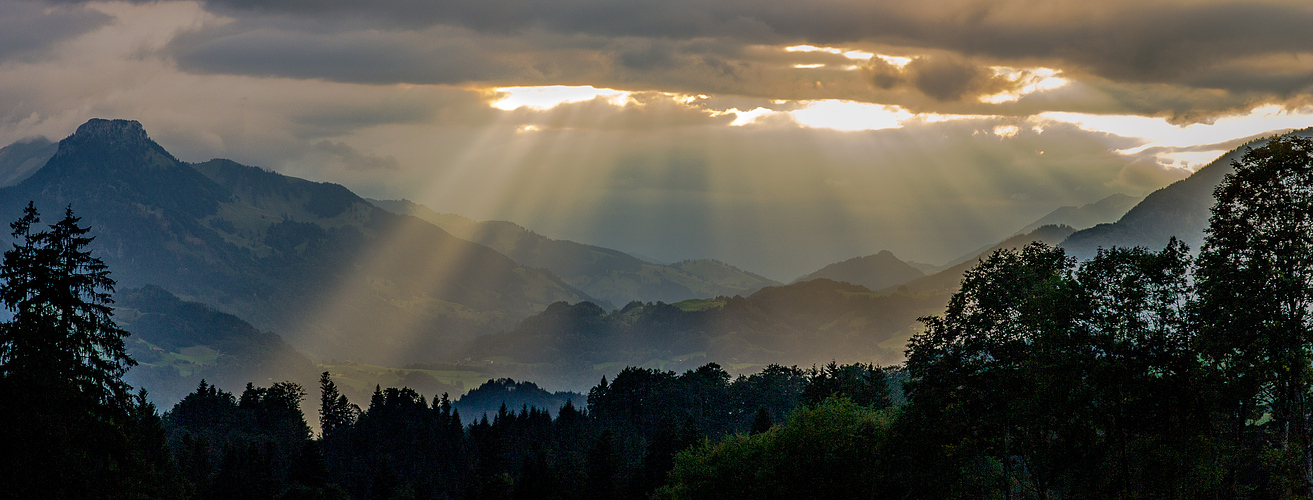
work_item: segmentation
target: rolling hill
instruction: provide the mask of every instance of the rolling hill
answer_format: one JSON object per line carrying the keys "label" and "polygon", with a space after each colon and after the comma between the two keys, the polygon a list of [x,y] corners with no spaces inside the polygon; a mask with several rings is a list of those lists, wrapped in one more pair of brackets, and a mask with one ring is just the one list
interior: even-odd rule
{"label": "rolling hill", "polygon": [[795,282],[809,281],[814,279],[823,278],[860,285],[872,290],[878,290],[897,285],[925,276],[924,272],[900,260],[889,251],[882,251],[876,254],[851,259],[837,263],[828,265],[817,271],[799,278]]}
{"label": "rolling hill", "polygon": [[600,300],[599,304],[607,308],[622,306],[632,301],[649,302],[674,302],[686,299],[724,295],[748,294],[761,288],[779,283],[719,261],[708,259],[689,260],[667,265],[653,264],[620,251],[564,240],[550,239],[511,222],[501,221],[475,221],[458,215],[438,213],[423,205],[404,200],[369,200],[376,205],[399,214],[411,215],[432,223],[458,237],[488,246],[510,257],[522,265],[547,269],[571,285]]}

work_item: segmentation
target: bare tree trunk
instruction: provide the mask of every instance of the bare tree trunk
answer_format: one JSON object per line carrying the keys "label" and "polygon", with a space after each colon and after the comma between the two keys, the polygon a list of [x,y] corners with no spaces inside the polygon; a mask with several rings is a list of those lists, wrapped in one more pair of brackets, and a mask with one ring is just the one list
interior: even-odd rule
{"label": "bare tree trunk", "polygon": [[1303,459],[1303,473],[1308,499],[1313,500],[1313,447],[1310,446],[1311,442],[1310,429],[1310,412],[1308,406],[1308,391],[1302,386],[1298,397],[1299,421],[1300,427],[1299,431],[1300,445],[1302,449]]}
{"label": "bare tree trunk", "polygon": [[1012,460],[1010,447],[1011,441],[1011,431],[1010,426],[1006,431],[1005,438],[1003,458],[1005,493],[1005,500],[1012,500],[1013,481],[1011,469],[1012,469]]}

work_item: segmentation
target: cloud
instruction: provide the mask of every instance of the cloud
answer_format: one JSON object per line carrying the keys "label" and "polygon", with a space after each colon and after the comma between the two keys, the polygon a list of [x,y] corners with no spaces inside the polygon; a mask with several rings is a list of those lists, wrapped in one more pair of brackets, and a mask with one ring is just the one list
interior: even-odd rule
{"label": "cloud", "polygon": [[888,62],[883,59],[877,57],[872,59],[864,69],[867,73],[868,78],[875,87],[887,90],[898,86],[906,82],[901,69]]}
{"label": "cloud", "polygon": [[552,32],[681,39],[728,36],[756,43],[771,43],[789,39],[823,43],[866,41],[936,48],[1003,58],[1059,56],[1079,60],[1106,73],[1141,78],[1173,74],[1215,57],[1282,49],[1308,50],[1313,42],[1290,37],[1309,25],[1313,10],[1306,2],[1295,0],[1260,2],[1228,1],[1216,2],[1111,0],[1099,3],[1038,5],[1024,0],[977,0],[852,2],[843,0],[821,0],[803,3],[786,0],[639,0],[624,2],[605,0],[506,0],[493,4],[455,0],[381,0],[372,2],[229,0],[210,0],[206,4],[223,12],[257,14],[279,13],[327,19],[345,17],[411,29],[441,25],[462,26],[482,32],[513,33],[536,27]]}
{"label": "cloud", "polygon": [[1163,165],[1151,158],[1138,158],[1129,162],[1118,172],[1116,177],[1109,182],[1110,186],[1135,192],[1142,192],[1149,191],[1182,179],[1190,175],[1192,171],[1187,169]]}
{"label": "cloud", "polygon": [[988,68],[959,57],[941,55],[915,58],[904,67],[909,74],[908,79],[921,92],[939,101],[956,101],[964,98],[996,93],[1005,90],[1009,90],[1012,85],[1008,80],[997,76]]}
{"label": "cloud", "polygon": [[647,131],[684,127],[728,124],[735,118],[730,115],[716,113],[691,96],[679,96],[650,92],[630,93],[620,104],[602,96],[586,101],[565,103],[543,110],[521,108],[511,112],[507,119],[521,125],[531,125],[541,129],[569,129]]}
{"label": "cloud", "polygon": [[325,161],[337,164],[348,170],[367,171],[376,171],[381,170],[394,171],[400,170],[400,165],[397,159],[391,156],[381,156],[362,152],[342,142],[325,141],[314,143],[309,156],[311,161]]}
{"label": "cloud", "polygon": [[511,77],[518,68],[500,60],[511,55],[490,50],[477,35],[461,29],[437,28],[424,33],[406,32],[386,32],[363,30],[343,32],[302,32],[263,26],[226,25],[212,29],[188,33],[175,39],[168,49],[168,55],[177,60],[179,67],[190,72],[302,78],[328,78],[335,81],[357,83],[453,83]]}
{"label": "cloud", "polygon": [[[505,86],[544,84],[589,85],[693,93],[729,93],[770,98],[863,100],[921,111],[978,113],[992,105],[998,114],[1027,112],[1021,104],[976,105],[971,96],[1007,86],[989,70],[990,66],[1049,66],[1103,94],[1104,112],[1129,112],[1168,117],[1179,123],[1197,122],[1269,102],[1307,103],[1313,91],[1313,37],[1301,36],[1313,20],[1313,4],[1300,0],[1195,2],[1119,0],[1093,3],[1035,4],[1027,0],[891,0],[882,2],[759,0],[504,0],[493,4],[460,0],[381,0],[376,2],[207,0],[207,8],[235,20],[225,27],[198,30],[177,39],[167,53],[186,71],[370,83],[439,83]],[[778,48],[797,43],[842,46],[880,53],[898,53],[916,60],[904,72],[874,57],[862,71],[846,71],[842,54],[783,54]],[[1088,98],[1077,102],[1049,101],[1047,110],[1090,111]]]}
{"label": "cloud", "polygon": [[674,66],[678,63],[676,56],[676,49],[671,42],[664,40],[641,39],[625,44],[632,46],[618,51],[618,59],[623,66],[630,68],[645,70],[667,68]]}
{"label": "cloud", "polygon": [[107,24],[113,18],[100,12],[79,6],[59,7],[49,7],[39,2],[20,0],[0,2],[0,62],[17,58],[31,60],[44,54],[45,50],[59,42],[83,34]]}

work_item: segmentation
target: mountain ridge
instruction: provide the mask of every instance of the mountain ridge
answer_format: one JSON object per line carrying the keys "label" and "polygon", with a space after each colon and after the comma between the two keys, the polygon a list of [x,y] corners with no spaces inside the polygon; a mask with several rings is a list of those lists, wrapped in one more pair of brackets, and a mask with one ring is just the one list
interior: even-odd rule
{"label": "mountain ridge", "polygon": [[1068,225],[1079,231],[1096,225],[1116,221],[1144,198],[1138,198],[1120,193],[1116,193],[1097,201],[1080,206],[1062,206],[1036,221],[1022,228],[1015,234],[1026,234],[1046,225]]}
{"label": "mountain ridge", "polygon": [[0,188],[11,186],[24,180],[43,166],[57,151],[58,145],[43,137],[36,137],[17,141],[0,149]]}
{"label": "mountain ridge", "polygon": [[[1162,249],[1173,236],[1197,251],[1202,244],[1213,202],[1213,189],[1233,170],[1231,162],[1240,159],[1247,149],[1265,144],[1270,138],[1261,138],[1246,143],[1227,152],[1189,176],[1151,193],[1118,220],[1076,232],[1059,245],[1070,254],[1082,259],[1090,259],[1099,248],[1142,246],[1152,250]],[[1289,132],[1304,137],[1313,137],[1313,127]]]}
{"label": "mountain ridge", "polygon": [[565,240],[552,239],[508,221],[476,221],[459,215],[438,213],[423,205],[406,200],[371,200],[377,206],[397,213],[415,216],[430,222],[456,236],[491,247],[521,264],[549,270],[571,285],[598,299],[601,305],[608,308],[618,307],[633,301],[646,302],[673,302],[695,298],[749,294],[761,288],[780,283],[714,259],[696,259],[667,264],[654,264],[617,250]]}
{"label": "mountain ridge", "polygon": [[879,290],[898,285],[925,276],[926,273],[899,259],[890,251],[884,250],[875,254],[854,258],[828,265],[812,273],[795,279],[794,283],[823,278],[860,285],[872,290]]}

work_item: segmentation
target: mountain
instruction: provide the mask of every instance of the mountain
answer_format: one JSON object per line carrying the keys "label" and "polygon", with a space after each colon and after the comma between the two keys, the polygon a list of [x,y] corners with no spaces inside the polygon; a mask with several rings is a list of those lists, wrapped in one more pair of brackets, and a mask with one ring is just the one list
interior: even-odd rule
{"label": "mountain", "polygon": [[872,290],[878,290],[904,283],[925,276],[924,272],[900,260],[887,250],[869,256],[853,258],[842,262],[828,265],[817,271],[799,278],[795,282],[808,281],[819,278],[825,278],[837,281],[842,281],[863,286]]}
{"label": "mountain", "polygon": [[[959,288],[964,273],[975,266],[982,259],[989,256],[996,250],[1020,248],[1032,242],[1037,241],[1052,245],[1058,244],[1075,232],[1071,226],[1061,226],[1051,225],[1040,227],[1027,234],[1014,236],[979,253],[975,257],[967,259],[937,273],[913,280],[897,287],[898,291],[917,293],[939,291],[956,292]],[[887,292],[894,291],[892,287],[883,291]]]}
{"label": "mountain", "polygon": [[274,333],[261,331],[235,316],[217,311],[200,303],[184,301],[163,289],[153,285],[140,288],[121,290],[115,296],[115,317],[120,326],[131,333],[126,342],[129,354],[140,364],[127,372],[126,380],[134,386],[148,389],[151,399],[163,407],[170,407],[195,388],[202,379],[218,386],[237,389],[249,381],[263,386],[276,381],[292,380],[310,388],[317,379],[315,365],[304,355],[294,349]]}
{"label": "mountain", "polygon": [[[15,220],[30,199],[50,222],[69,206],[92,228],[94,254],[105,261],[122,287],[131,288],[154,284],[189,301],[200,302],[249,321],[259,329],[277,331],[294,346],[315,357],[360,360],[397,365],[408,362],[445,360],[454,354],[451,348],[479,335],[499,331],[557,301],[592,300],[588,296],[541,269],[523,266],[487,247],[456,238],[428,222],[379,209],[339,185],[306,181],[220,159],[193,165],[179,161],[152,140],[137,121],[93,119],[58,144],[58,150],[45,166],[15,186],[0,189],[0,219]],[[0,245],[10,237],[0,233]]]}
{"label": "mountain", "polygon": [[[1078,231],[1103,223],[1114,221],[1126,213],[1140,200],[1130,196],[1121,194],[1114,194],[1098,201],[1080,207],[1070,206],[1061,207],[1025,227],[1016,233],[1017,236],[1029,234],[1044,226],[1069,226]],[[966,253],[940,267],[925,273],[930,274],[970,262],[976,262],[982,254],[990,253],[995,249],[995,245],[986,245]]]}
{"label": "mountain", "polygon": [[458,215],[438,213],[423,205],[404,200],[369,200],[376,205],[395,213],[415,216],[432,223],[458,237],[488,246],[510,257],[522,265],[546,269],[560,277],[567,283],[600,300],[603,306],[609,308],[635,301],[646,302],[674,302],[691,298],[742,295],[779,283],[716,260],[704,259],[685,261],[668,265],[654,264],[619,251],[570,241],[547,238],[513,223],[504,221],[476,221]]}
{"label": "mountain", "polygon": [[20,182],[42,167],[55,153],[58,145],[42,137],[19,141],[0,149],[0,187],[12,186]]}
{"label": "mountain", "polygon": [[690,369],[713,360],[733,370],[750,370],[770,363],[808,365],[831,362],[901,363],[906,343],[919,326],[917,317],[942,314],[950,296],[958,290],[963,274],[995,249],[1022,247],[1037,240],[1054,246],[1075,231],[1069,226],[1044,226],[1026,235],[1015,236],[964,262],[935,274],[876,291],[860,285],[823,278],[764,288],[750,295],[687,300],[672,304],[632,302],[616,312],[588,303],[557,303],[503,332],[474,339],[464,348],[464,358],[501,374],[579,390],[589,387],[600,377],[626,365],[676,370]]}
{"label": "mountain", "polygon": [[676,371],[690,369],[714,361],[740,371],[756,369],[771,363],[809,365],[831,362],[900,363],[907,339],[911,337],[920,316],[941,313],[950,293],[903,294],[876,294],[863,286],[823,279],[765,288],[750,295],[671,303],[631,303],[621,310],[609,312],[591,303],[556,304],[505,332],[475,339],[466,349],[466,357],[495,367],[502,373],[563,387],[583,389],[595,384],[598,378],[626,366],[644,366]]}
{"label": "mountain", "polygon": [[[1202,243],[1213,203],[1213,190],[1233,168],[1230,163],[1241,158],[1246,150],[1267,143],[1266,139],[1252,141],[1225,154],[1188,177],[1152,193],[1114,223],[1102,224],[1075,233],[1062,242],[1062,248],[1081,259],[1092,258],[1099,247],[1123,246],[1142,246],[1155,250],[1163,248],[1174,235],[1193,250],[1198,250]],[[1313,128],[1292,132],[1303,137],[1313,136]]]}
{"label": "mountain", "polygon": [[1117,220],[1124,215],[1142,199],[1119,193],[1111,195],[1096,202],[1079,207],[1073,206],[1066,206],[1058,208],[1044,217],[1028,225],[1016,234],[1027,234],[1042,226],[1049,225],[1067,225],[1079,230],[1090,228],[1098,224],[1112,222]]}
{"label": "mountain", "polygon": [[919,271],[924,275],[933,274],[943,270],[951,265],[939,265],[924,263],[913,261],[905,261],[906,264]]}

